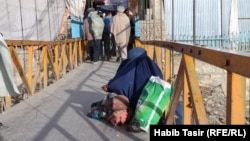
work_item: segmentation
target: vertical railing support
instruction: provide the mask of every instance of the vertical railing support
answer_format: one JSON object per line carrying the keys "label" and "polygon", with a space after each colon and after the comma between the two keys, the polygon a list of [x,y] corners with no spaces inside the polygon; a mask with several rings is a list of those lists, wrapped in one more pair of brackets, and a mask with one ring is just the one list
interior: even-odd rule
{"label": "vertical railing support", "polygon": [[245,124],[245,104],[246,86],[246,79],[243,77],[239,75],[234,73],[228,72],[227,83],[228,81],[227,90],[227,117],[226,122],[231,125],[234,124]]}

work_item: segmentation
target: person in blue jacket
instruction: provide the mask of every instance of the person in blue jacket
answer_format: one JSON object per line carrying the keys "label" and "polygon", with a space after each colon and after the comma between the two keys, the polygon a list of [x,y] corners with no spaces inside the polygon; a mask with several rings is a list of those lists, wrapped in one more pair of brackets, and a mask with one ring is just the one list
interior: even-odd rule
{"label": "person in blue jacket", "polygon": [[106,16],[103,18],[104,22],[103,38],[104,45],[105,57],[108,61],[111,59],[112,51],[111,53],[112,49],[111,45],[114,45],[111,42],[111,34],[110,36],[111,32],[110,31],[112,23],[112,18],[113,16],[111,11],[107,12],[106,11]]}

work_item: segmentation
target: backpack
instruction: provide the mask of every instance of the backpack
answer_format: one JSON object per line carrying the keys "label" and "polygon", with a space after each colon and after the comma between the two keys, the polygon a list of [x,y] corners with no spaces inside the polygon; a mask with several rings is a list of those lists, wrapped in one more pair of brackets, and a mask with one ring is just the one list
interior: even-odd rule
{"label": "backpack", "polygon": [[94,11],[89,13],[89,17],[91,21],[90,27],[90,31],[93,35],[93,36],[95,39],[99,37],[102,37],[102,35],[104,28],[104,22],[102,18],[97,14],[97,11]]}

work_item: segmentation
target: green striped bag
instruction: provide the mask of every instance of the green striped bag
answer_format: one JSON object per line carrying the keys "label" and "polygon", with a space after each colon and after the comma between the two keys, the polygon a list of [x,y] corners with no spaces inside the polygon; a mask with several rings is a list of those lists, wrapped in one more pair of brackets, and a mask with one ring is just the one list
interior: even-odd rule
{"label": "green striped bag", "polygon": [[135,118],[139,123],[140,128],[148,133],[150,125],[157,125],[165,109],[166,109],[170,102],[171,90],[171,84],[167,82],[156,76],[151,76],[150,78],[145,85],[140,96],[136,107],[135,114]]}

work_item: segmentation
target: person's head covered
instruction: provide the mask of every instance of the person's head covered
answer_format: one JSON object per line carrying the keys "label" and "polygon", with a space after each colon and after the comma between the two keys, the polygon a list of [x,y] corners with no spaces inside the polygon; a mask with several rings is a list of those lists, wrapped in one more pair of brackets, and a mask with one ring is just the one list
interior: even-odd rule
{"label": "person's head covered", "polygon": [[96,10],[93,8],[88,8],[87,11],[88,13]]}
{"label": "person's head covered", "polygon": [[88,18],[89,13],[94,12],[96,10],[93,8],[88,8],[84,14],[85,19],[87,16]]}
{"label": "person's head covered", "polygon": [[99,16],[98,13],[98,11],[91,11],[88,15],[88,17],[95,17]]}
{"label": "person's head covered", "polygon": [[117,5],[117,12],[123,13],[125,11],[125,7],[123,5],[119,5],[118,7]]}

